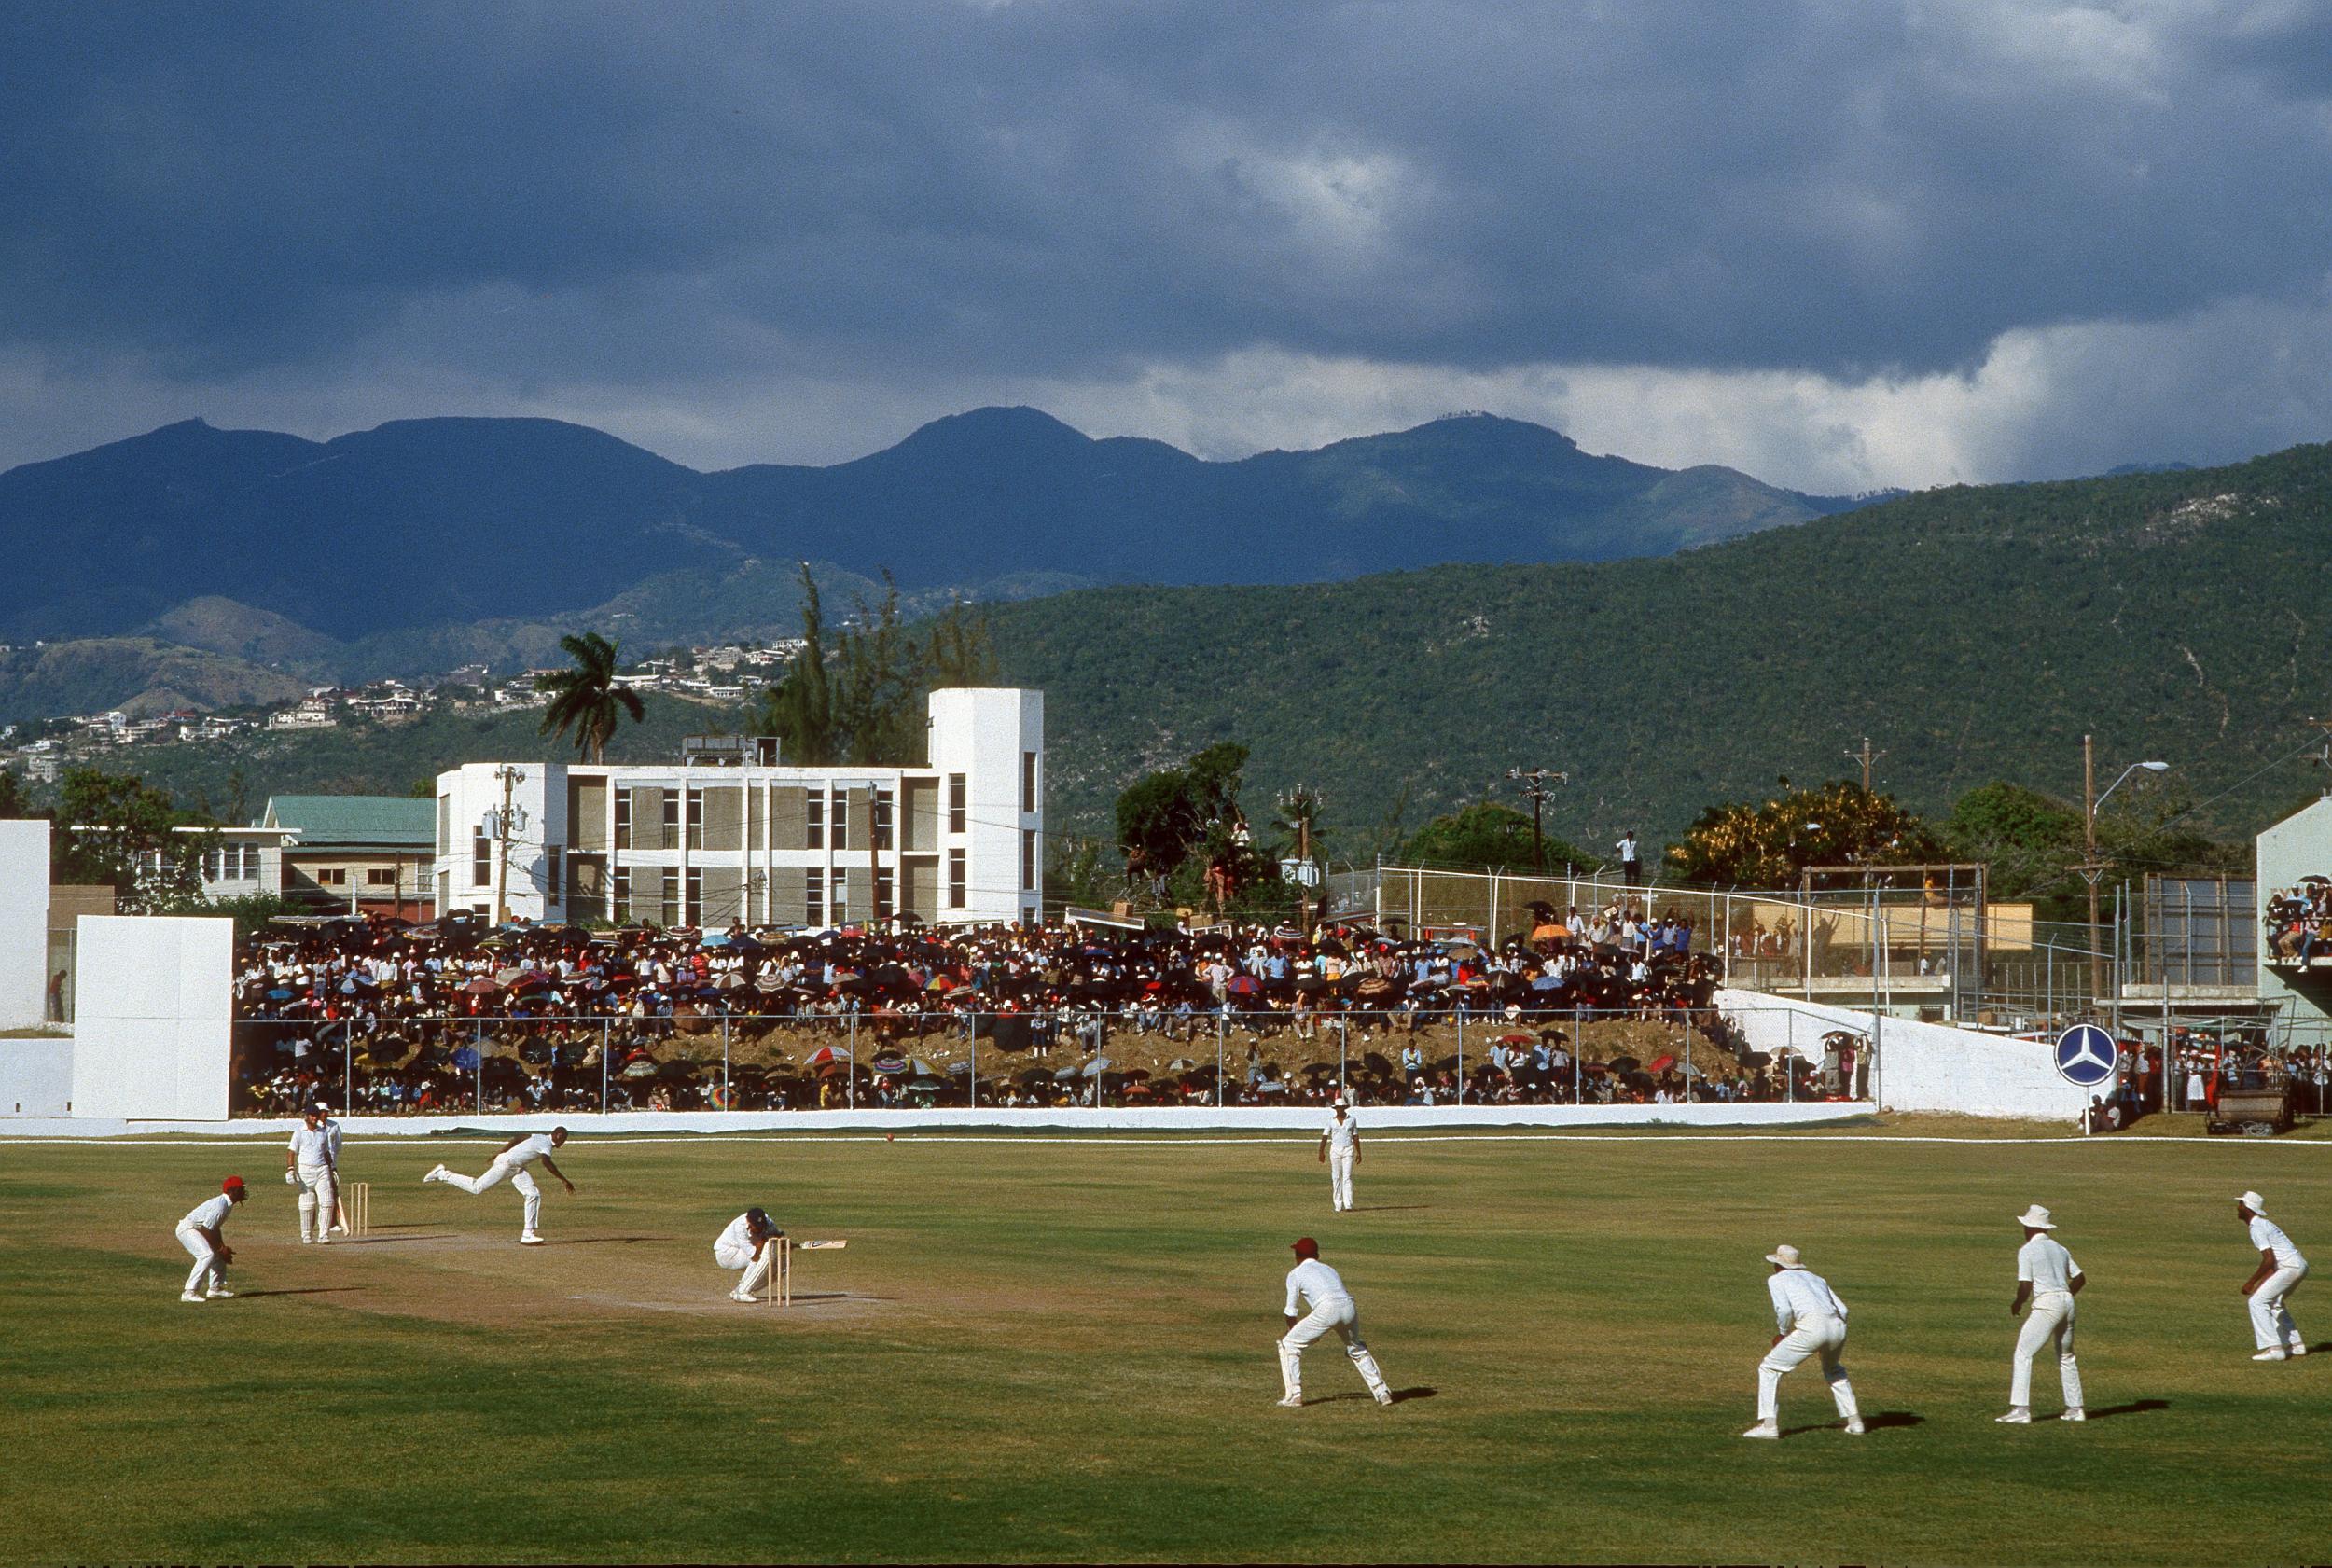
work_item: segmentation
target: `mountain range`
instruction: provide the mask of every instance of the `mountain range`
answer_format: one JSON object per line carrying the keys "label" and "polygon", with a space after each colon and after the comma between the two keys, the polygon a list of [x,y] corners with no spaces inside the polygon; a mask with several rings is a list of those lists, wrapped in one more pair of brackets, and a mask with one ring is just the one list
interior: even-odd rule
{"label": "mountain range", "polygon": [[536,419],[412,419],[319,442],[275,432],[217,430],[198,420],[0,475],[0,551],[44,567],[0,577],[0,635],[15,639],[119,636],[154,626],[187,599],[223,597],[340,643],[451,623],[575,617],[677,576],[694,592],[757,562],[826,562],[869,578],[888,569],[906,589],[980,588],[1002,580],[1186,583],[1314,581],[1451,562],[1589,560],[1661,553],[1841,509],[1852,501],[1788,493],[1721,466],[1673,471],[1587,452],[1555,431],[1512,420],[1469,415],[1305,451],[1210,463],[1152,439],[1093,439],[1032,409],[988,408],[936,421],[889,449],[835,466],[757,465],[701,474],[597,430]]}

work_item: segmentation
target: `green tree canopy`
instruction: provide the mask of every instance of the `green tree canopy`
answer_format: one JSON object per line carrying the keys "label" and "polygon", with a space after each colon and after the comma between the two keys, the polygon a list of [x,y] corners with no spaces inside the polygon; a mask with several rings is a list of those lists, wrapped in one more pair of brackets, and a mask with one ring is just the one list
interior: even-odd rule
{"label": "green tree canopy", "polygon": [[109,774],[91,767],[68,770],[60,781],[53,835],[56,881],[111,885],[123,913],[145,914],[183,908],[201,901],[200,860],[215,840],[215,835],[174,832],[180,826],[193,826],[169,796],[133,776]]}
{"label": "green tree canopy", "polygon": [[[1510,806],[1496,801],[1481,801],[1429,821],[1399,847],[1398,858],[1407,864],[1529,869],[1538,865],[1532,817]],[[1567,865],[1584,871],[1603,868],[1605,862],[1556,835],[1545,837],[1545,866],[1559,870]]]}
{"label": "green tree canopy", "polygon": [[1843,780],[1811,788],[1790,789],[1758,803],[1725,802],[1705,809],[1666,854],[1671,868],[1687,881],[1752,888],[1780,888],[1797,885],[1804,869],[1815,866],[1883,865],[1938,861],[1948,856],[1943,841],[1922,821],[1889,796]]}
{"label": "green tree canopy", "polygon": [[563,635],[559,644],[575,663],[573,668],[545,678],[541,687],[552,694],[539,728],[544,735],[571,736],[578,755],[594,763],[604,762],[605,746],[614,736],[624,714],[636,723],[644,717],[644,705],[637,693],[616,683],[618,646],[595,631]]}
{"label": "green tree canopy", "polygon": [[1244,746],[1224,741],[1203,749],[1182,766],[1147,773],[1120,794],[1116,808],[1118,844],[1131,876],[1171,876],[1206,842],[1211,829],[1227,834],[1239,814],[1239,796],[1248,752]]}

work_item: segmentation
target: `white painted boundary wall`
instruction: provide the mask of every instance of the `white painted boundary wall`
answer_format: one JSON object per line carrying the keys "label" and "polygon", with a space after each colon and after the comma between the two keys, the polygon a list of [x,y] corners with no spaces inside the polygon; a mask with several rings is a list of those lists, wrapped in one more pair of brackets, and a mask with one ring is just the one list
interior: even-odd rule
{"label": "white painted boundary wall", "polygon": [[49,823],[40,820],[0,820],[0,1030],[32,1028],[44,1022],[49,902]]}
{"label": "white painted boundary wall", "polygon": [[2052,1048],[2047,1042],[2021,1041],[1944,1024],[1929,1023],[1825,1005],[1796,1002],[1759,992],[1724,988],[1715,992],[1714,1006],[1741,1029],[1753,1050],[1794,1053],[1818,1062],[1823,1033],[1842,1027],[1877,1041],[1875,1095],[1886,1109],[1943,1112],[1980,1117],[2079,1120],[2089,1096],[2056,1074]]}
{"label": "white painted boundary wall", "polygon": [[73,1042],[69,1037],[53,1036],[0,1040],[0,1123],[18,1117],[63,1117],[71,1112]]}
{"label": "white painted boundary wall", "polygon": [[228,1117],[230,1065],[232,922],[224,918],[82,916],[78,923],[71,1099],[76,1117],[224,1122]]}
{"label": "white painted boundary wall", "polygon": [[[629,1112],[340,1118],[351,1137],[416,1136],[467,1128],[503,1137],[564,1125],[574,1133],[846,1132],[1021,1131],[1157,1133],[1222,1131],[1319,1133],[1329,1114],[1323,1108],[1171,1107],[1141,1109],[956,1109],[770,1112]],[[1792,1104],[1760,1103],[1695,1105],[1362,1107],[1353,1114],[1364,1131],[1421,1131],[1492,1128],[1719,1128],[1810,1126],[1872,1114],[1869,1103],[1830,1102]],[[239,1119],[224,1127],[214,1122],[76,1118],[7,1125],[0,1133],[7,1137],[86,1138],[170,1132],[285,1135],[299,1124],[293,1118]]]}

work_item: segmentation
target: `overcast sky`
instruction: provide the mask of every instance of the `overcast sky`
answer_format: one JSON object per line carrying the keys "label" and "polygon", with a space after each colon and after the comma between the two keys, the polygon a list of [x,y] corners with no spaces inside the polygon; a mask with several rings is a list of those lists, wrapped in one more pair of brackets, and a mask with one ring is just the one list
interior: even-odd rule
{"label": "overcast sky", "polygon": [[1212,457],[1309,444],[1478,408],[1557,424],[1589,448],[1666,464],[1725,461],[1775,482],[1825,491],[2085,473],[2131,460],[2225,461],[2332,433],[2332,7],[2305,1],[1589,5],[851,0],[846,5],[294,4],[15,6],[0,28],[0,465],[53,455],[187,416],[319,435],[430,413],[539,413],[590,422],[696,466],[848,458],[890,443],[927,419],[986,402],[1033,402],[1095,434],[1150,434]]}

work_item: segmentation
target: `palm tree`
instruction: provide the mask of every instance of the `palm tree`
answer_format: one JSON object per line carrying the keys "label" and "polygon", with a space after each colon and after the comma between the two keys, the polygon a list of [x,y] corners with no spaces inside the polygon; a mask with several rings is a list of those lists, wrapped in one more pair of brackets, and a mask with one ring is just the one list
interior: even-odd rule
{"label": "palm tree", "polygon": [[644,718],[644,706],[637,693],[615,682],[618,645],[596,632],[562,635],[560,645],[575,662],[575,668],[546,678],[538,685],[552,695],[540,727],[540,733],[565,736],[572,730],[576,752],[595,764],[603,762],[605,745],[618,728],[619,714],[628,714],[635,724]]}

